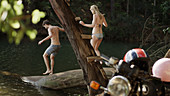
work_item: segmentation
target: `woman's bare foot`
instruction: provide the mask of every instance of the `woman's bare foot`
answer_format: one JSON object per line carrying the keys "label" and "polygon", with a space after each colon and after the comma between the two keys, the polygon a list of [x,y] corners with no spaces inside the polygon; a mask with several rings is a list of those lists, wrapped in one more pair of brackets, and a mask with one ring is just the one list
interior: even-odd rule
{"label": "woman's bare foot", "polygon": [[103,61],[101,60],[95,59],[94,62],[100,62],[101,66],[103,63]]}
{"label": "woman's bare foot", "polygon": [[51,71],[45,71],[47,72],[43,73],[45,75],[51,73]]}
{"label": "woman's bare foot", "polygon": [[101,66],[103,63],[101,60],[100,62]]}

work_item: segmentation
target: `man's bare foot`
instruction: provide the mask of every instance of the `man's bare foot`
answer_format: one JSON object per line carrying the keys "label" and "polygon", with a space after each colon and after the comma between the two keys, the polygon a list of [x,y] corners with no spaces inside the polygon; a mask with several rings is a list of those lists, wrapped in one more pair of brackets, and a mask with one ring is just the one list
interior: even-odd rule
{"label": "man's bare foot", "polygon": [[45,71],[47,72],[43,73],[45,75],[51,73],[51,71]]}
{"label": "man's bare foot", "polygon": [[52,70],[49,75],[52,75],[53,74]]}

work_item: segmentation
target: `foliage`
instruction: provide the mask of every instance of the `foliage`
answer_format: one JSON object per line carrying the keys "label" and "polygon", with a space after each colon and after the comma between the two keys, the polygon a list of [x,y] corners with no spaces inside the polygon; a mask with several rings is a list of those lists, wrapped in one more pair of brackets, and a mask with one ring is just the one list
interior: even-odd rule
{"label": "foliage", "polygon": [[164,56],[166,52],[170,47],[170,37],[169,39],[170,33],[170,28],[169,30],[170,24],[170,18],[168,18],[170,14],[169,15],[170,7],[170,0],[166,0],[164,1],[162,0],[157,2],[158,4],[155,9],[154,11],[155,13],[150,15],[146,20],[145,24],[144,22],[144,27],[142,33],[142,42],[141,47],[146,48],[148,52],[150,55],[151,59],[153,62]]}
{"label": "foliage", "polygon": [[[87,23],[91,23],[92,17],[91,12],[90,14],[89,8],[92,4],[96,4],[99,8],[101,12],[105,14],[106,20],[108,24],[108,28],[103,28],[104,36],[105,34],[104,39],[106,40],[112,41],[110,40],[132,41],[140,43],[141,41],[141,47],[145,49],[147,49],[148,53],[151,54],[151,58],[154,60],[158,59],[158,57],[160,58],[166,51],[168,47],[169,49],[169,42],[170,44],[168,37],[169,36],[170,18],[168,18],[170,14],[169,15],[170,9],[170,0],[139,0],[141,1],[135,0],[129,0],[129,3],[127,3],[127,0],[76,0],[72,0],[71,4],[71,8],[76,14],[76,16],[81,16],[82,20],[86,22]],[[88,29],[90,28],[84,28],[84,29],[86,33],[90,33],[92,31]],[[129,6],[129,11],[127,7],[127,6]],[[82,6],[77,6],[80,4]],[[129,13],[126,12],[128,11]],[[151,53],[156,53],[154,54]]]}
{"label": "foliage", "polygon": [[164,57],[164,56],[166,52],[170,47],[170,37],[169,39],[170,33],[169,35],[170,31],[168,25],[163,25],[161,21],[160,23],[159,16],[158,17],[156,16],[160,14],[156,14],[154,20],[155,18],[155,22],[153,22],[153,15],[152,15],[149,17],[147,19],[144,25],[144,27],[142,33],[142,42],[140,46],[142,48],[146,49],[146,50],[149,54],[150,57],[152,61],[152,64],[157,60],[163,57]]}
{"label": "foliage", "polygon": [[[154,0],[156,1],[156,5],[154,5],[154,1],[152,0],[144,0],[140,1],[134,0],[130,0],[129,5],[128,5],[127,0],[76,0],[72,0],[71,4],[71,8],[76,15],[77,16],[81,16],[82,20],[86,22],[87,23],[91,23],[92,17],[91,12],[90,14],[89,8],[92,4],[96,4],[99,8],[102,13],[104,13],[109,26],[108,28],[104,28],[105,39],[114,40],[125,40],[140,41],[142,29],[145,21],[150,15],[153,15],[153,13],[160,14],[162,14],[157,17],[158,18],[160,23],[163,25],[167,25],[169,21],[169,19],[164,17],[166,16],[165,15],[169,16],[168,10],[166,10],[170,7],[168,1],[164,0]],[[130,6],[129,7],[129,13],[127,13],[127,6]],[[111,6],[114,6],[113,10],[111,10]],[[87,29],[83,29],[87,31],[84,32],[91,31]],[[111,1],[115,1],[114,2],[112,5]],[[152,22],[155,20],[153,19],[152,18],[153,21]],[[151,27],[154,28],[154,26]],[[82,6],[77,6],[80,5]]]}
{"label": "foliage", "polygon": [[[134,0],[129,0],[129,3],[127,3],[127,0],[71,0],[70,3],[70,7],[73,12],[75,16],[79,16],[86,23],[91,23],[92,17],[92,15],[89,9],[91,5],[96,4],[99,8],[101,12],[101,13],[105,14],[106,20],[108,23],[108,28],[103,28],[105,37],[104,39],[111,40],[117,40],[136,41],[140,42],[145,21],[149,17],[155,13],[160,15],[156,15],[156,19],[154,18],[151,19],[151,23],[154,22],[156,22],[160,24],[156,26],[150,25],[149,27],[153,29],[156,27],[161,26],[165,26],[169,25],[170,20],[169,18],[170,0],[154,0],[156,1],[156,5],[154,5],[154,1],[152,0],[140,0],[142,1]],[[16,38],[20,37],[21,38],[26,31],[23,31],[27,29],[32,30],[31,27],[35,28],[38,30],[39,34],[44,34],[42,30],[41,21],[39,23],[30,20],[30,19],[34,20],[34,19],[39,21],[41,16],[39,16],[39,12],[41,15],[41,12],[42,11],[44,12],[46,13],[46,17],[43,19],[47,19],[54,25],[59,24],[61,27],[61,25],[50,4],[48,0],[41,0],[41,3],[37,0],[23,0],[22,10],[15,12],[16,8],[21,8],[19,7],[13,7],[14,1],[10,1],[8,5],[13,6],[10,8],[5,9],[7,10],[8,9],[8,15],[4,21],[2,19],[0,22],[3,22],[0,26],[2,32],[2,29],[9,29],[13,31],[7,32],[8,31],[4,32],[7,33],[10,39],[9,40],[11,43],[14,39],[16,43]],[[91,29],[89,28],[82,27],[85,33],[91,34]],[[30,35],[28,36],[33,38],[36,36],[37,31],[34,31],[31,37]],[[31,16],[32,12],[37,12],[36,18]],[[10,20],[15,17],[15,21],[13,20],[11,24],[9,24],[9,20]],[[127,13],[127,6],[129,6],[129,13]],[[33,23],[37,23],[36,25],[29,25]],[[41,10],[41,11],[34,11],[36,9],[37,9]],[[32,34],[30,30],[27,34]],[[15,13],[15,15],[10,15],[11,13]],[[22,36],[16,36],[20,34],[22,34]],[[3,8],[4,15],[6,14]],[[27,26],[26,29],[24,29],[24,26]],[[2,17],[2,10],[0,14]],[[112,4],[111,1],[115,1]],[[44,14],[42,14],[42,17],[44,17]],[[17,19],[18,21],[20,23],[17,23]],[[110,8],[113,6],[113,9]],[[21,14],[22,15],[17,15],[17,14]],[[6,1],[8,0],[4,0],[2,1]],[[17,42],[21,40],[19,38],[19,40]],[[63,36],[66,37],[66,35]],[[12,10],[14,11],[9,11]]]}
{"label": "foliage", "polygon": [[170,13],[170,0],[168,0],[164,2],[160,5],[160,9],[162,10],[160,10],[163,15],[163,20],[161,21],[166,22],[166,24],[169,24],[170,20],[170,18],[168,18],[170,14],[169,11]]}
{"label": "foliage", "polygon": [[32,17],[32,21],[35,25],[36,24],[40,21],[40,19],[45,17],[45,13],[40,11],[37,9],[34,10],[32,14],[24,15],[23,13],[24,5],[22,4],[22,0],[12,0],[8,1],[6,0],[2,0],[0,3],[1,4],[0,9],[0,31],[1,31],[7,34],[8,38],[9,38],[9,41],[11,44],[14,40],[16,44],[19,44],[25,33],[26,33],[27,36],[32,40],[36,38],[37,30],[33,29],[30,27],[29,26],[31,17]]}
{"label": "foliage", "polygon": [[161,8],[163,12],[162,12],[164,15],[169,13],[170,9],[170,0],[168,0],[166,1],[161,4]]}
{"label": "foliage", "polygon": [[170,33],[170,27],[165,28],[167,29],[163,29],[164,34],[169,33]]}

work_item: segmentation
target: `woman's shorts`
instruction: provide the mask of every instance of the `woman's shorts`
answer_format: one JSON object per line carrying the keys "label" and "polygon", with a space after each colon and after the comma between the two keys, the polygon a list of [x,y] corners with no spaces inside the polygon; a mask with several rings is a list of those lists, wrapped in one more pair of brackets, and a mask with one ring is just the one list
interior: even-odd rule
{"label": "woman's shorts", "polygon": [[96,34],[91,34],[95,36],[100,40],[101,39],[103,39],[103,34],[102,33],[98,33]]}

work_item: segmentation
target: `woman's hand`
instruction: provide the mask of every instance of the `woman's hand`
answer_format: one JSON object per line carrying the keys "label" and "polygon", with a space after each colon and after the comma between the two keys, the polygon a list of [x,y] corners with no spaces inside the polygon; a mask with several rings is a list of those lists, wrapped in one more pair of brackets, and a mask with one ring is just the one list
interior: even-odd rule
{"label": "woman's hand", "polygon": [[82,21],[80,21],[79,24],[84,25],[84,22]]}

